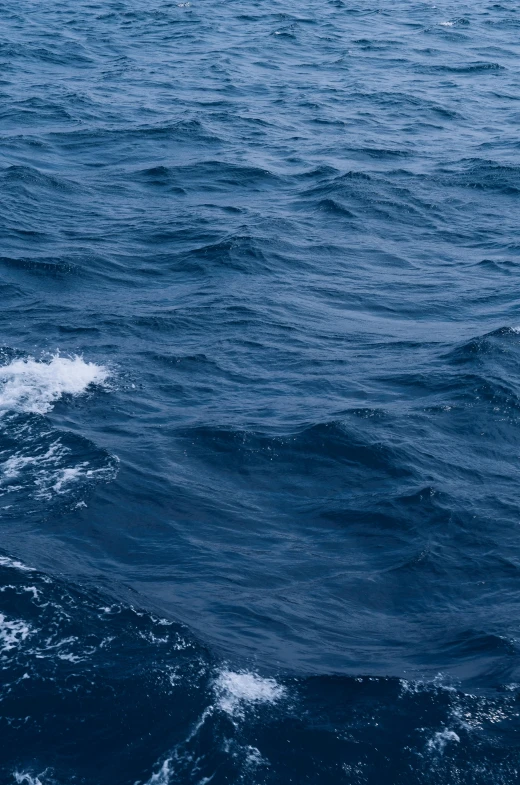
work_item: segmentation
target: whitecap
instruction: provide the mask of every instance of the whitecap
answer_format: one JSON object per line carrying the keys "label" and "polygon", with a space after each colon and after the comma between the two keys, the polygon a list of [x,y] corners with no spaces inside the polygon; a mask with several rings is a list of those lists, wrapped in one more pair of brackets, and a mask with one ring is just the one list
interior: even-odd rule
{"label": "whitecap", "polygon": [[268,703],[272,704],[279,700],[285,693],[285,688],[271,678],[263,678],[256,674],[247,671],[235,672],[228,670],[222,670],[213,685],[217,696],[217,707],[229,714],[241,716],[245,706],[253,704]]}
{"label": "whitecap", "polygon": [[16,359],[7,365],[0,368],[0,413],[9,411],[29,413],[45,414],[63,394],[68,394],[76,396],[84,393],[91,384],[103,384],[108,378],[108,370],[103,366],[90,362],[85,362],[81,356],[64,357],[57,354],[48,361],[38,361],[33,358]]}
{"label": "whitecap", "polygon": [[4,614],[0,613],[0,652],[7,652],[17,647],[28,637],[31,632],[31,628],[26,623],[21,620],[15,619],[8,619]]}
{"label": "whitecap", "polygon": [[40,779],[40,775],[34,776],[27,773],[19,772],[14,772],[14,779],[18,785],[44,785]]}
{"label": "whitecap", "polygon": [[445,728],[444,730],[436,733],[428,742],[428,749],[442,753],[449,742],[460,742],[460,738],[456,732]]}
{"label": "whitecap", "polygon": [[0,566],[13,568],[22,571],[33,572],[34,568],[27,566],[18,560],[14,560],[9,557],[4,556],[0,556]]}

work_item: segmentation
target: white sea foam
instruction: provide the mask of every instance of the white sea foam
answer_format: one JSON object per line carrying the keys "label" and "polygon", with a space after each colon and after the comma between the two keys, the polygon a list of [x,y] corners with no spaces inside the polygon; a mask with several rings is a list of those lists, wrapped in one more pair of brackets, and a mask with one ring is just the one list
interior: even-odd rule
{"label": "white sea foam", "polygon": [[34,568],[26,566],[21,562],[17,560],[14,560],[8,557],[4,556],[0,556],[0,566],[8,567],[22,571],[33,572]]}
{"label": "white sea foam", "polygon": [[247,704],[274,703],[285,694],[285,689],[272,678],[263,678],[256,674],[249,672],[235,672],[223,669],[216,680],[214,686],[217,697],[217,704],[220,709],[231,715],[242,716],[244,708]]}
{"label": "white sea foam", "polygon": [[[224,668],[218,675],[213,684],[216,699],[214,704],[208,706],[191,729],[185,740],[176,746],[162,762],[157,764],[157,769],[146,782],[146,785],[170,785],[174,777],[176,766],[194,762],[196,768],[197,763],[189,746],[209,718],[218,710],[226,712],[234,719],[244,717],[245,708],[249,705],[265,703],[272,704],[279,700],[286,693],[285,688],[271,678],[263,678],[256,674],[245,671],[235,672]],[[236,745],[230,739],[225,744],[226,751],[234,757],[238,753],[246,769],[253,770],[261,766],[269,765],[256,747]],[[198,785],[208,785],[214,775],[196,780]],[[173,676],[172,683],[177,682],[177,677]],[[101,608],[106,612],[112,608]]]}
{"label": "white sea foam", "polygon": [[40,775],[33,776],[27,773],[19,772],[14,772],[14,779],[18,785],[44,785],[40,779]]}
{"label": "white sea foam", "polygon": [[[221,671],[213,684],[216,701],[207,707],[193,726],[184,741],[176,745],[167,757],[162,762],[158,762],[156,770],[147,781],[145,785],[171,785],[173,780],[177,781],[177,770],[183,770],[186,765],[192,767],[192,774],[200,773],[198,766],[199,761],[193,754],[193,749],[190,745],[206,722],[210,718],[220,709],[235,718],[243,716],[244,705],[260,703],[273,703],[285,694],[285,689],[273,679],[263,679],[255,673],[250,673],[246,671],[236,672],[225,669]],[[241,761],[249,775],[261,766],[268,766],[269,762],[263,757],[259,749],[250,745],[244,745],[227,738],[223,746],[228,755]],[[197,785],[208,785],[216,774],[205,777],[197,778]],[[178,680],[176,675],[172,679],[172,684]]]}
{"label": "white sea foam", "polygon": [[[193,762],[193,758],[188,745],[196,736],[205,723],[206,719],[212,715],[215,707],[211,706],[204,710],[202,714],[190,731],[184,742],[177,744],[168,757],[160,765],[157,771],[153,773],[144,785],[169,785],[173,776],[175,764],[183,763],[187,761]],[[198,781],[198,785],[203,785],[213,779],[213,774],[211,777],[202,779]]]}
{"label": "white sea foam", "polygon": [[442,753],[449,742],[460,742],[460,738],[457,733],[446,728],[442,731],[436,733],[428,742],[428,749]]}
{"label": "white sea foam", "polygon": [[13,619],[8,619],[5,615],[0,613],[0,652],[7,652],[17,647],[29,636],[31,629],[26,623],[21,620]]}
{"label": "white sea foam", "polygon": [[20,451],[12,455],[5,461],[0,464],[0,495],[24,489],[32,489],[35,498],[49,500],[56,495],[65,495],[72,491],[78,482],[101,481],[108,481],[114,478],[118,467],[118,459],[114,456],[102,466],[95,468],[91,467],[89,463],[84,461],[74,465],[65,465],[70,462],[71,449],[62,444],[58,437],[45,451],[34,454],[25,454]]}
{"label": "white sea foam", "polygon": [[149,780],[147,781],[146,785],[166,785],[170,782],[171,766],[172,760],[168,757],[163,763],[161,767],[157,772],[153,773]]}
{"label": "white sea foam", "polygon": [[24,455],[19,452],[14,454],[6,461],[0,465],[3,475],[4,480],[11,480],[16,479],[25,468],[31,466],[43,467],[48,466],[54,466],[58,460],[62,458],[70,452],[69,448],[64,447],[58,439],[48,448],[47,452],[36,455]]}
{"label": "white sea foam", "polygon": [[57,400],[64,394],[77,395],[84,393],[90,384],[103,384],[108,377],[108,370],[104,367],[91,362],[85,362],[82,357],[64,357],[56,354],[48,361],[38,361],[32,358],[16,359],[9,364],[0,368],[0,414],[10,411],[44,414],[49,411]]}
{"label": "white sea foam", "polygon": [[263,765],[268,765],[268,761],[265,760],[261,754],[258,748],[248,745],[245,749],[246,755],[245,759],[245,763],[246,767],[251,768],[255,768],[259,767]]}

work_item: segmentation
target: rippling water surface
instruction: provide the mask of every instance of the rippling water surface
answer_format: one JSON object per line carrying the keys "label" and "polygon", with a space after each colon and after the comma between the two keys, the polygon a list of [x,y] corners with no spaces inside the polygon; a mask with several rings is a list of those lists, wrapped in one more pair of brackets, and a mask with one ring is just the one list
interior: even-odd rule
{"label": "rippling water surface", "polygon": [[0,2],[0,526],[0,778],[2,785],[288,785],[514,785],[520,781],[520,406],[519,222],[520,168],[520,9],[515,2],[392,2],[237,0]]}

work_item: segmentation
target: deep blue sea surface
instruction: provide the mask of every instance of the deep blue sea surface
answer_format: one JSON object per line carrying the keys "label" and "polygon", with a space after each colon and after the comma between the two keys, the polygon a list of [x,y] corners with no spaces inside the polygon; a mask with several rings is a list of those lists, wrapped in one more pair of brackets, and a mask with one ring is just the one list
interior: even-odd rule
{"label": "deep blue sea surface", "polygon": [[518,785],[520,777],[520,9],[518,2],[378,0],[189,0],[0,0],[0,785]]}

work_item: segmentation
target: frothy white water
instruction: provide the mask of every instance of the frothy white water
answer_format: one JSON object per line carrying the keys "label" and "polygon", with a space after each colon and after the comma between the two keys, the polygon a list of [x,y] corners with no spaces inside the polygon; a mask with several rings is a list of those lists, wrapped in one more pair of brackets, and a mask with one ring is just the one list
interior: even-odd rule
{"label": "frothy white water", "polygon": [[104,458],[101,466],[93,466],[87,461],[72,463],[73,457],[70,448],[62,444],[60,438],[56,438],[48,447],[37,452],[29,447],[27,452],[19,451],[9,457],[6,461],[0,462],[0,496],[20,491],[28,492],[36,499],[50,500],[56,495],[62,496],[73,492],[78,483],[87,483],[112,480],[117,473],[118,461],[117,457]]}
{"label": "frothy white water", "polygon": [[171,775],[172,771],[171,768],[172,760],[168,757],[163,763],[161,767],[157,772],[153,773],[149,780],[147,781],[146,785],[169,785]]}
{"label": "frothy white water", "polygon": [[8,619],[5,615],[0,613],[0,652],[7,652],[17,647],[27,638],[31,631],[30,627],[21,620],[12,619]]}
{"label": "frothy white water", "polygon": [[[193,775],[198,769],[198,759],[193,753],[193,749],[190,745],[206,722],[217,711],[224,711],[231,717],[234,724],[238,725],[245,716],[245,708],[259,704],[273,704],[286,694],[286,689],[271,678],[262,678],[257,674],[246,671],[235,672],[227,669],[222,669],[213,683],[215,702],[205,709],[185,740],[176,746],[165,760],[157,764],[157,769],[147,781],[145,785],[170,785],[173,781],[177,782],[178,771],[183,771],[186,765],[191,766]],[[242,762],[249,782],[251,773],[260,766],[268,766],[269,762],[261,756],[260,750],[253,746],[240,744],[229,739],[226,742],[226,752],[234,758],[239,758]],[[213,780],[214,775],[197,779],[197,785],[206,785]]]}
{"label": "frothy white water", "polygon": [[91,362],[85,362],[82,357],[77,356],[72,358],[55,355],[48,361],[37,361],[32,358],[17,359],[0,369],[0,415],[8,411],[44,414],[49,411],[57,400],[64,394],[79,395],[85,392],[89,385],[104,383],[108,377],[108,370],[104,367]]}
{"label": "frothy white water", "polygon": [[36,498],[49,500],[56,494],[63,495],[72,491],[77,483],[83,481],[110,481],[116,476],[118,468],[118,459],[114,457],[107,465],[96,468],[90,468],[88,463],[84,462],[71,467],[57,469],[56,471],[47,473],[43,472],[36,478],[35,483],[37,490],[35,494]]}
{"label": "frothy white water", "polygon": [[41,775],[33,776],[27,773],[14,772],[14,779],[18,785],[43,785],[43,784],[39,777]]}
{"label": "frothy white water", "polygon": [[251,672],[235,672],[224,669],[219,675],[214,685],[218,700],[217,704],[220,709],[231,715],[241,715],[245,706],[249,704],[268,703],[274,703],[284,695],[285,689],[272,678],[263,678]]}
{"label": "frothy white water", "polygon": [[50,445],[46,452],[38,455],[24,455],[20,453],[16,453],[0,465],[2,472],[4,481],[10,481],[18,478],[26,467],[40,467],[53,466],[70,451],[62,445],[58,439]]}
{"label": "frothy white water", "polygon": [[4,556],[0,556],[0,566],[14,568],[12,569],[17,569],[21,571],[26,571],[31,572],[35,569],[27,566],[18,560],[14,560],[8,557]]}
{"label": "frothy white water", "polygon": [[445,728],[444,730],[436,733],[428,742],[428,749],[438,751],[436,752],[442,753],[449,742],[460,742],[460,738],[456,732]]}

